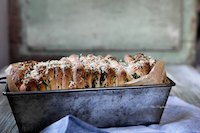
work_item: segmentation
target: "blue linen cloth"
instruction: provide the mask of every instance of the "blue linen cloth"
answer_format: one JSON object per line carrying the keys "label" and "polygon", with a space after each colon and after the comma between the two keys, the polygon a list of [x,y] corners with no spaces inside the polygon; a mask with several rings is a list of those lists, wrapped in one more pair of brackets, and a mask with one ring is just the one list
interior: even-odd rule
{"label": "blue linen cloth", "polygon": [[97,128],[91,125],[90,125],[83,121],[73,116],[69,115],[63,118],[58,121],[47,127],[42,131],[40,132],[45,133],[134,133],[132,132],[139,133],[173,133],[196,133],[200,132],[200,108],[199,108],[187,103],[180,99],[176,97],[172,96],[171,95],[168,99],[165,110],[164,111],[161,119],[160,124],[154,124],[147,126],[140,125],[140,126],[119,127],[105,128]]}

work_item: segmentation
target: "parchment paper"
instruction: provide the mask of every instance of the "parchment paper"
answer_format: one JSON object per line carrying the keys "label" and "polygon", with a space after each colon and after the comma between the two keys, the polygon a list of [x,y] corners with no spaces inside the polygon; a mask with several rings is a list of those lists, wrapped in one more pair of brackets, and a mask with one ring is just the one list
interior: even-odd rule
{"label": "parchment paper", "polygon": [[167,80],[166,72],[164,66],[164,62],[162,61],[157,61],[155,65],[149,73],[150,74],[141,77],[137,79],[134,79],[130,81],[125,83],[125,86],[143,85],[161,84],[165,84],[169,83],[168,78]]}

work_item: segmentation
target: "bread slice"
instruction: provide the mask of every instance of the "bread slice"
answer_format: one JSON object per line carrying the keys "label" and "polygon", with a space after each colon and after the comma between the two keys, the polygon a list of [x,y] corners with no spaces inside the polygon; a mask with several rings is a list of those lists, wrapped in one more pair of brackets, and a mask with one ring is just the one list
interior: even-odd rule
{"label": "bread slice", "polygon": [[112,70],[116,73],[114,75],[113,73],[112,81],[112,83],[113,81],[112,86],[120,86],[124,85],[124,84],[127,80],[127,75],[125,70],[122,64],[121,65],[119,61],[117,61],[117,60],[114,56],[110,55],[108,55],[104,58],[109,61],[110,65],[111,68],[112,66]]}
{"label": "bread slice", "polygon": [[38,62],[34,61],[24,61],[26,62],[22,62],[11,64],[6,70],[7,77],[11,77],[7,79],[10,81],[8,82],[9,84],[8,83],[9,88],[15,88],[15,91],[17,91],[16,87],[17,88],[19,89],[23,82],[24,77],[32,68],[33,70],[33,66]]}
{"label": "bread slice", "polygon": [[40,90],[38,87],[38,81],[34,79],[30,79],[27,81],[23,82],[23,83],[20,87],[20,91],[35,91]]}
{"label": "bread slice", "polygon": [[62,89],[69,89],[70,88],[70,84],[73,80],[73,75],[72,64],[70,60],[66,57],[64,57],[60,59],[61,68],[63,73],[62,76]]}
{"label": "bread slice", "polygon": [[55,69],[51,67],[48,67],[46,73],[47,77],[48,77],[46,81],[48,82],[46,82],[47,86],[47,90],[55,90],[56,86],[55,79],[54,74],[55,76]]}
{"label": "bread slice", "polygon": [[71,61],[72,65],[73,77],[73,81],[76,87],[80,89],[81,88],[85,88],[85,83],[84,76],[85,72],[83,64],[81,63],[78,55],[72,55],[67,58]]}
{"label": "bread slice", "polygon": [[85,74],[84,75],[85,84],[85,88],[92,88],[92,66],[90,64],[92,63],[91,60],[90,60],[85,56],[81,56],[80,59],[81,63],[83,64],[85,72],[84,70]]}
{"label": "bread slice", "polygon": [[32,69],[28,71],[25,75],[23,80],[23,84],[20,87],[20,91],[34,91],[38,90],[43,91],[47,89],[48,84],[46,83],[47,81],[46,71],[47,65],[49,63],[44,62],[40,62],[40,63],[35,64]]}
{"label": "bread slice", "polygon": [[128,55],[127,54],[124,58],[125,62],[128,64],[126,68],[125,66],[127,72],[129,75],[129,80],[134,79],[135,79],[139,78],[148,74],[153,67],[156,61],[157,60],[153,60],[151,57],[147,56],[144,56],[146,55],[140,53],[134,56]]}
{"label": "bread slice", "polygon": [[63,72],[60,66],[57,66],[53,69],[55,69],[55,74],[54,72],[55,76],[55,82],[56,84],[55,83],[56,87],[55,89],[62,89],[62,82]]}

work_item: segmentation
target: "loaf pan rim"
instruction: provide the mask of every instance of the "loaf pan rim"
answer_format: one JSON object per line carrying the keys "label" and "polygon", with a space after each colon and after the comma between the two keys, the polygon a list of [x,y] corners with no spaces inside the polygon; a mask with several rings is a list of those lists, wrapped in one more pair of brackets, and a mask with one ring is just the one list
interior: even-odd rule
{"label": "loaf pan rim", "polygon": [[64,93],[75,92],[92,91],[113,90],[130,89],[139,89],[154,88],[165,87],[163,88],[167,87],[171,87],[176,85],[174,81],[173,81],[168,77],[167,77],[170,82],[169,84],[160,84],[144,85],[131,86],[127,86],[109,87],[93,88],[76,89],[67,89],[57,90],[53,90],[37,91],[33,91],[17,92],[10,92],[8,88],[8,86],[7,84],[3,92],[2,93],[7,96],[12,95],[26,95],[39,94],[43,94],[60,93]]}

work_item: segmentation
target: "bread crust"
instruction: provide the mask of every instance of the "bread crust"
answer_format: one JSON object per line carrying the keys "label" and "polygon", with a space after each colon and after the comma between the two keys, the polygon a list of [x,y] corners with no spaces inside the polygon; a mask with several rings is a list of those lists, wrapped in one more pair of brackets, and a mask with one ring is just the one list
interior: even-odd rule
{"label": "bread crust", "polygon": [[85,72],[83,64],[81,63],[78,55],[72,55],[68,58],[72,63],[73,79],[73,81],[75,85],[78,89],[83,88],[85,87],[85,83],[84,76]]}
{"label": "bread crust", "polygon": [[30,71],[37,62],[35,61],[31,61],[33,60],[29,61],[28,61],[16,63],[12,64],[8,67],[6,71],[8,84],[11,88],[15,88],[15,90],[16,92],[18,87],[18,91],[23,82],[24,77],[27,72]]}
{"label": "bread crust", "polygon": [[74,80],[73,79],[73,75],[72,68],[70,67],[65,67],[63,70],[62,84],[62,89],[69,89],[70,81]]}
{"label": "bread crust", "polygon": [[113,81],[115,82],[111,83],[114,85],[112,86],[120,86],[124,85],[124,84],[127,80],[127,75],[125,70],[122,64],[121,65],[119,61],[117,61],[117,60],[114,56],[110,55],[108,55],[104,58],[110,62],[110,65],[113,69],[115,73],[115,75],[114,73],[112,79],[114,79]]}

